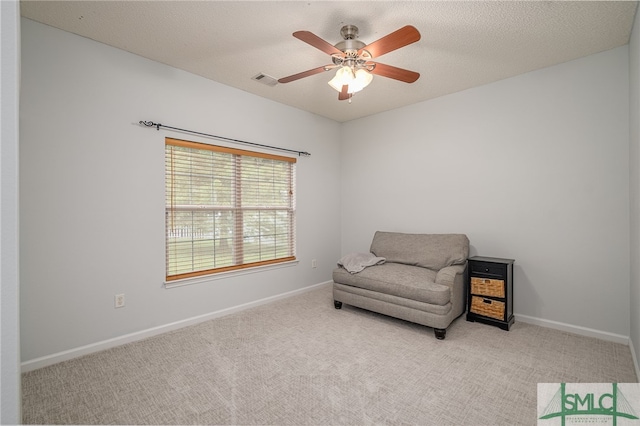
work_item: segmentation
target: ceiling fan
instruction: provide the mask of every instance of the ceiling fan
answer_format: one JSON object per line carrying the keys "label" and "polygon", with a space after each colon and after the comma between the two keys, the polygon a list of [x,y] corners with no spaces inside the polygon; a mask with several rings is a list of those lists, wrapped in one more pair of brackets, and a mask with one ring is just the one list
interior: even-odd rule
{"label": "ceiling fan", "polygon": [[353,94],[361,90],[371,82],[374,74],[408,83],[413,83],[419,78],[420,74],[416,72],[372,61],[375,58],[420,40],[420,34],[415,27],[407,25],[367,45],[358,39],[358,28],[354,25],[344,25],[340,32],[344,40],[336,44],[332,45],[309,31],[294,31],[293,36],[330,55],[332,59],[332,64],[322,66],[279,79],[278,83],[288,83],[306,77],[334,69],[338,69],[335,76],[328,84],[339,92],[338,100],[350,100]]}

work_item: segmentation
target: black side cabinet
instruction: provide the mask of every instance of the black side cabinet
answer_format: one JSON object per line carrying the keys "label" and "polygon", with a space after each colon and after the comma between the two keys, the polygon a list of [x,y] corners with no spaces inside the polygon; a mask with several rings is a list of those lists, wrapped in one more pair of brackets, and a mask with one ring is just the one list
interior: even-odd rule
{"label": "black side cabinet", "polygon": [[467,300],[468,307],[466,321],[476,321],[496,326],[507,331],[514,322],[513,309],[513,265],[516,260],[476,256],[468,259]]}

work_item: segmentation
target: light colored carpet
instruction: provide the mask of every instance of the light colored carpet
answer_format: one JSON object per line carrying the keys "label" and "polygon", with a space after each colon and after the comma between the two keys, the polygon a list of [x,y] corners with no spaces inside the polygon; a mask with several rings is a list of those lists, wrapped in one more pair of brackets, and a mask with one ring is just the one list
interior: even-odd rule
{"label": "light colored carpet", "polygon": [[509,332],[483,324],[466,322],[462,316],[448,329],[446,340],[435,340],[432,329],[346,306],[335,311],[330,287],[326,285],[306,293],[176,331],[30,372],[23,375],[23,422],[28,423],[55,424],[250,424],[273,425],[404,424],[437,425],[536,425],[537,382],[637,382],[629,347],[622,345],[517,322]]}

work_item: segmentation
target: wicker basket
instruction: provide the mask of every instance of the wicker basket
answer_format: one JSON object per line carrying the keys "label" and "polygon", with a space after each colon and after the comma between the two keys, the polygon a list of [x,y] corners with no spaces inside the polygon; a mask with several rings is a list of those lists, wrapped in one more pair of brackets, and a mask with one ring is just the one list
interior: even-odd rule
{"label": "wicker basket", "polygon": [[503,280],[497,280],[482,278],[475,277],[471,277],[471,293],[474,294],[487,296],[494,297],[505,298],[505,286]]}
{"label": "wicker basket", "polygon": [[499,301],[476,296],[472,296],[471,307],[471,312],[480,315],[500,320],[504,320],[505,303]]}

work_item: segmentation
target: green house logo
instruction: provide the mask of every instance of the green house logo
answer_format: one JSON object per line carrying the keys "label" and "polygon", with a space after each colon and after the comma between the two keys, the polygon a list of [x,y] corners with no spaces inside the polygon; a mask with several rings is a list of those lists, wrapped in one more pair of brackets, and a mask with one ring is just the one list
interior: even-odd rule
{"label": "green house logo", "polygon": [[[562,426],[566,424],[568,417],[571,424],[578,423],[582,424],[586,423],[609,424],[617,426],[619,420],[625,419],[624,424],[640,424],[639,418],[632,405],[619,388],[617,383],[607,384],[572,384],[572,390],[568,392],[566,383],[561,383],[539,418],[538,425],[545,425],[539,420],[546,420],[559,418]],[[542,397],[539,383],[538,390],[538,398]],[[634,397],[633,402],[636,408],[639,403]],[[604,390],[603,386],[608,386]]]}

